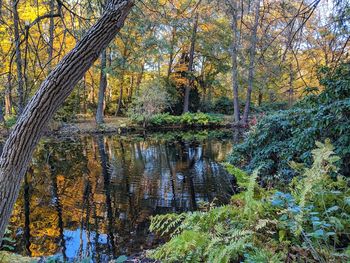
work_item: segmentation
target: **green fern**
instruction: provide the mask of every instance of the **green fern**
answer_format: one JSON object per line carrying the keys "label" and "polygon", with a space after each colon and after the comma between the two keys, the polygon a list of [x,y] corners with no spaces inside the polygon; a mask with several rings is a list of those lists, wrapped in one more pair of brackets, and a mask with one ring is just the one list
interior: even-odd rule
{"label": "green fern", "polygon": [[175,234],[178,234],[180,230],[181,224],[183,221],[188,215],[184,214],[167,214],[163,215],[158,215],[151,217],[151,220],[150,231],[158,233],[160,236],[169,235],[171,236]]}
{"label": "green fern", "polygon": [[278,253],[272,252],[266,249],[259,249],[255,248],[251,253],[245,255],[245,263],[255,263],[259,262],[270,263],[280,263],[285,262],[284,257],[285,256],[281,253]]}
{"label": "green fern", "polygon": [[295,188],[293,194],[297,199],[301,211],[296,217],[296,219],[298,226],[296,234],[299,235],[302,231],[302,225],[305,220],[304,215],[304,211],[306,206],[308,202],[312,201],[314,196],[316,192],[322,192],[322,188],[324,187],[324,183],[329,181],[328,179],[331,172],[336,172],[336,166],[333,164],[338,161],[339,157],[335,156],[334,149],[332,145],[329,140],[326,140],[324,144],[317,142],[316,144],[318,148],[314,149],[312,153],[314,161],[312,166],[309,168],[305,168],[304,165],[298,164],[294,162],[291,163],[291,167],[296,170],[303,173],[303,177],[297,182],[298,178],[294,179]]}
{"label": "green fern", "polygon": [[244,189],[248,187],[249,183],[250,177],[247,173],[240,169],[236,167],[229,163],[225,163],[223,164],[228,173],[229,173],[234,176],[239,187],[244,188]]}
{"label": "green fern", "polygon": [[257,186],[257,181],[259,170],[260,169],[258,169],[253,172],[253,173],[249,178],[249,183],[248,181],[247,189],[244,196],[245,202],[244,213],[249,217],[247,218],[252,219],[253,215],[257,212],[257,204],[260,202],[256,202],[256,201],[254,198],[255,192],[255,188],[259,186]]}

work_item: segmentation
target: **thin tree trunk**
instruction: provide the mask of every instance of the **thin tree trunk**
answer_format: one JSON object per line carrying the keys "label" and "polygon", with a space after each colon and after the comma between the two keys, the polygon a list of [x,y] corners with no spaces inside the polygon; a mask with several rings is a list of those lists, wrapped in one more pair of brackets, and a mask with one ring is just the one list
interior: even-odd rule
{"label": "thin tree trunk", "polygon": [[105,71],[106,69],[107,54],[106,50],[103,50],[101,56],[101,60],[100,77],[100,81],[98,97],[98,101],[96,115],[96,125],[100,125],[104,123],[104,104],[105,94],[107,86],[107,76]]}
{"label": "thin tree trunk", "polygon": [[119,95],[117,109],[115,115],[116,116],[120,115],[121,113],[122,106],[123,102],[123,89],[124,83],[125,71],[127,55],[128,50],[126,46],[124,46],[123,57],[121,72],[120,84],[119,91]]}
{"label": "thin tree trunk", "polygon": [[141,71],[138,75],[136,83],[135,90],[136,95],[138,95],[140,87],[143,77],[145,65],[145,64],[144,60],[141,67]]}
{"label": "thin tree trunk", "polygon": [[3,108],[4,110],[4,106],[5,96],[2,94],[1,93],[0,100],[0,122],[1,124],[5,124],[4,113]]}
{"label": "thin tree trunk", "polygon": [[170,50],[169,59],[168,68],[167,77],[167,81],[169,82],[172,71],[172,68],[174,60],[174,49],[176,33],[176,28],[174,25],[172,31],[172,36]]}
{"label": "thin tree trunk", "polygon": [[260,0],[257,0],[255,4],[256,4],[255,15],[254,23],[251,36],[251,45],[249,54],[250,58],[249,66],[248,81],[248,86],[246,99],[242,122],[245,126],[248,122],[248,119],[250,111],[251,98],[251,94],[253,89],[253,84],[255,71],[255,58],[256,52],[257,36],[257,32],[259,20]]}
{"label": "thin tree trunk", "polygon": [[23,74],[24,82],[23,101],[23,109],[28,97],[30,92],[28,88],[29,88],[28,79],[27,69],[28,67],[28,58],[29,40],[29,26],[28,28],[26,24],[25,29],[25,33],[24,42],[25,46],[24,51],[24,57]]}
{"label": "thin tree trunk", "polygon": [[83,112],[85,116],[87,112],[87,100],[86,102],[87,96],[87,92],[86,87],[87,89],[86,80],[86,75],[84,75],[83,78],[82,82],[83,80]]}
{"label": "thin tree trunk", "polygon": [[239,97],[238,99],[239,94],[238,89],[239,89],[238,80],[238,50],[239,44],[240,34],[238,26],[238,8],[236,0],[234,0],[232,4],[231,11],[232,19],[231,26],[233,35],[232,44],[232,80],[233,92],[234,118],[234,122],[239,124],[240,118]]}
{"label": "thin tree trunk", "polygon": [[49,75],[32,98],[26,107],[18,120],[4,146],[0,159],[0,241],[2,239],[14,205],[19,193],[20,185],[29,163],[34,149],[42,135],[49,122],[55,113],[72,91],[77,82],[83,77],[85,73],[97,59],[100,54],[114,38],[119,31],[123,24],[134,3],[133,0],[109,0],[106,6],[106,10],[102,16],[98,21],[77,44],[73,50],[69,52]]}
{"label": "thin tree trunk", "polygon": [[121,82],[119,88],[119,95],[117,109],[115,115],[117,116],[121,114],[121,111],[123,102],[122,97],[123,99],[123,93],[124,77],[124,69],[122,69],[121,78]]}
{"label": "thin tree trunk", "polygon": [[91,75],[91,83],[88,97],[90,102],[90,104],[93,104],[94,106],[95,102],[95,84],[94,79]]}
{"label": "thin tree trunk", "polygon": [[[112,91],[113,87],[108,87],[108,85],[107,85],[105,93],[105,106],[111,102],[112,98]],[[113,61],[112,49],[110,48],[108,53],[108,49],[107,52],[108,56],[107,57],[107,61],[106,63],[107,67],[112,67],[112,59]]]}
{"label": "thin tree trunk", "polygon": [[188,70],[191,75],[189,80],[189,84],[186,86],[185,91],[184,102],[183,113],[185,113],[189,111],[190,90],[193,86],[193,82],[194,83],[192,74],[193,70],[193,66],[195,47],[196,37],[197,33],[198,23],[199,14],[197,12],[194,19],[193,33],[192,31],[192,33],[191,44]]}
{"label": "thin tree trunk", "polygon": [[130,86],[128,90],[127,108],[126,110],[127,110],[129,105],[131,102],[134,90],[134,76],[135,75],[131,74],[130,79]]}
{"label": "thin tree trunk", "polygon": [[55,5],[55,0],[50,0],[50,11],[49,30],[49,38],[48,57],[48,70],[49,74],[52,68],[52,64],[54,45],[54,16],[53,18]]}
{"label": "thin tree trunk", "polygon": [[10,72],[8,74],[8,81],[7,86],[5,92],[5,114],[6,116],[10,116],[12,113],[12,95],[11,97],[12,89],[12,78],[11,69]]}
{"label": "thin tree trunk", "polygon": [[[199,79],[199,84],[202,89],[203,94],[202,97],[202,104],[205,105],[206,105],[206,99],[207,92],[205,80],[205,58],[203,55],[201,65],[202,63],[201,71]],[[208,106],[205,106],[205,110],[207,110]]]}
{"label": "thin tree trunk", "polygon": [[18,84],[17,82],[18,102],[18,114],[19,116],[22,112],[24,108],[24,100],[23,85],[22,62],[22,57],[20,47],[20,43],[19,22],[19,17],[17,7],[19,0],[13,0],[12,6],[13,16],[14,29],[15,43],[16,66],[17,70],[17,78]]}
{"label": "thin tree trunk", "polygon": [[262,103],[263,98],[263,94],[261,89],[259,89],[258,100],[258,106],[260,107]]}
{"label": "thin tree trunk", "polygon": [[293,86],[294,76],[292,63],[290,63],[289,68],[289,83],[288,98],[288,102],[290,108],[293,104],[294,96],[294,90]]}

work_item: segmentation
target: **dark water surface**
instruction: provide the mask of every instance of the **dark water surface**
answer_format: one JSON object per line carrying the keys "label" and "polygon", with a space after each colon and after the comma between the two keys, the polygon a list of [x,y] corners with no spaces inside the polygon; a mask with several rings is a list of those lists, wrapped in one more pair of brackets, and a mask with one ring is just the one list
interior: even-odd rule
{"label": "dark water surface", "polygon": [[121,255],[130,255],[155,246],[159,242],[158,238],[148,232],[149,216],[164,213],[197,210],[200,201],[216,201],[224,204],[232,193],[232,178],[225,171],[220,164],[231,150],[232,146],[231,133],[223,131],[199,132],[150,134],[146,138],[134,135],[124,136],[88,136],[73,138],[45,138],[37,149],[18,199],[11,221],[9,236],[15,241],[12,245],[19,254],[37,256],[55,255],[62,261],[73,261],[88,257],[95,262],[106,262]]}

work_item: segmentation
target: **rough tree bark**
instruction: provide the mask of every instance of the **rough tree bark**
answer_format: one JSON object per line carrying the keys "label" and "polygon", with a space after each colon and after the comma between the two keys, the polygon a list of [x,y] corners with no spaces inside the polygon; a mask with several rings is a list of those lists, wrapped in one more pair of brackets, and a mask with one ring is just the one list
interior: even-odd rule
{"label": "rough tree bark", "polygon": [[255,4],[256,4],[255,9],[255,15],[254,22],[251,35],[251,39],[249,55],[250,59],[249,65],[248,80],[248,86],[245,105],[244,111],[242,119],[242,124],[245,125],[248,123],[248,119],[250,111],[251,97],[252,92],[253,88],[253,84],[255,71],[255,57],[256,53],[257,37],[257,32],[259,20],[260,2],[260,0],[257,0]]}
{"label": "rough tree bark", "polygon": [[101,53],[118,33],[124,22],[134,3],[134,0],[109,0],[106,6],[105,12],[97,22],[77,44],[74,49],[69,52],[49,75],[44,81],[37,92],[32,98],[24,110],[9,136],[4,146],[2,154],[0,158],[0,241],[2,239],[14,205],[18,195],[21,183],[35,147],[53,115],[72,91],[77,82],[83,77],[85,73],[97,59]]}
{"label": "rough tree bark", "polygon": [[107,54],[106,49],[102,51],[101,57],[101,61],[100,76],[100,80],[98,97],[98,101],[96,115],[96,125],[100,125],[104,123],[104,104],[105,94],[107,86],[107,76],[105,70],[106,70]]}
{"label": "rough tree bark", "polygon": [[189,80],[189,84],[186,86],[185,91],[184,102],[183,113],[185,113],[189,111],[189,105],[190,95],[190,91],[193,86],[193,78],[192,74],[193,70],[193,66],[195,47],[196,37],[197,33],[198,23],[199,14],[197,12],[194,19],[193,33],[192,31],[192,33],[191,42],[189,62],[188,70],[191,75]]}

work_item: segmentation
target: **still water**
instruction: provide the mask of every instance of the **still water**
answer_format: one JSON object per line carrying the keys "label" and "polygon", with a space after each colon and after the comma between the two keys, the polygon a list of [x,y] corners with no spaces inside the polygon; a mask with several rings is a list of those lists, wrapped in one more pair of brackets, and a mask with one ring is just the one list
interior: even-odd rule
{"label": "still water", "polygon": [[73,261],[88,257],[95,262],[106,262],[121,255],[130,255],[155,246],[160,242],[159,238],[149,233],[148,229],[150,216],[163,213],[197,210],[201,201],[225,203],[232,193],[232,177],[226,173],[221,164],[232,148],[231,134],[227,131],[196,132],[178,133],[172,132],[142,136],[133,135],[125,136],[89,136],[69,138],[47,138],[42,141],[35,152],[31,166],[28,171],[11,219],[9,236],[15,241],[11,244],[17,253],[36,257],[54,255],[61,261]]}

